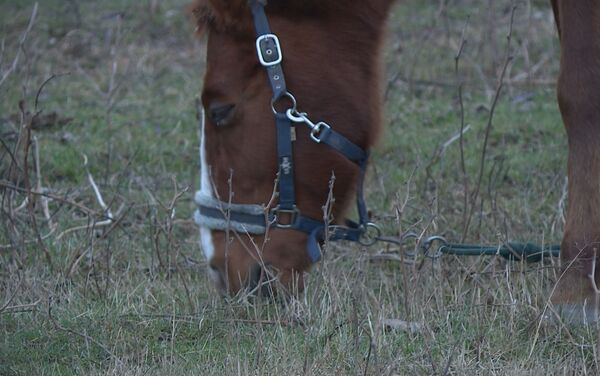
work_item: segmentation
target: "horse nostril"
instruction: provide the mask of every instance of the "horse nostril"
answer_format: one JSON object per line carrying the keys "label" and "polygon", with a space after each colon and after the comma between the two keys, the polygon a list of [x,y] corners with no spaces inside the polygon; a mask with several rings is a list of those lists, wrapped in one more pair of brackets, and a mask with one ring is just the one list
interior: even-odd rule
{"label": "horse nostril", "polygon": [[207,113],[208,117],[212,123],[219,127],[228,125],[232,122],[235,108],[235,104],[224,104],[216,102],[209,105]]}
{"label": "horse nostril", "polygon": [[225,282],[223,276],[217,267],[211,263],[209,263],[208,273],[210,278],[218,289],[224,289],[225,287]]}
{"label": "horse nostril", "polygon": [[259,296],[273,296],[273,290],[272,286],[273,278],[272,274],[269,270],[269,265],[260,264],[256,264],[251,268],[248,280],[248,287],[249,291]]}

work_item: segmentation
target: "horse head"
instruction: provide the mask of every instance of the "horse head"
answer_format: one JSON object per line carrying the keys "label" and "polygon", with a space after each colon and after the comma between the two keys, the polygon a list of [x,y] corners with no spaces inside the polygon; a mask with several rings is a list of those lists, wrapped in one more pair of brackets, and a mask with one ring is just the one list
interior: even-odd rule
{"label": "horse head", "polygon": [[[199,29],[207,38],[207,62],[202,93],[201,145],[201,188],[195,197],[201,208],[196,217],[200,227],[201,246],[208,262],[210,275],[216,286],[233,294],[247,288],[280,286],[298,291],[303,289],[303,276],[316,258],[306,249],[312,231],[300,231],[293,226],[302,217],[308,222],[342,223],[355,194],[355,186],[364,166],[344,153],[316,141],[314,126],[323,121],[335,131],[333,143],[349,143],[361,150],[367,150],[375,142],[380,126],[380,49],[391,0],[363,1],[272,0],[267,4],[259,0],[198,0],[191,6]],[[274,36],[267,36],[257,42],[257,12],[263,11]],[[289,140],[291,158],[281,157],[281,138]],[[280,64],[270,65],[264,63],[271,53],[283,58]],[[274,81],[286,79],[285,90],[278,93]],[[293,191],[293,206],[284,206],[288,193],[282,191]],[[279,120],[287,121],[291,127],[281,135]],[[281,184],[291,174],[292,186]],[[260,53],[262,41],[268,45]]]}

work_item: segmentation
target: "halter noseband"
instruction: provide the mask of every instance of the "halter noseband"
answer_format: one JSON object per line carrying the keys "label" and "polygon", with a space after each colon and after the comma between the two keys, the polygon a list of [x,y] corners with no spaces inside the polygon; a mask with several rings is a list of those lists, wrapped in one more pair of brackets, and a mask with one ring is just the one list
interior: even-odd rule
{"label": "halter noseband", "polygon": [[[295,98],[287,89],[281,63],[283,57],[279,39],[271,31],[264,8],[266,0],[248,0],[253,17],[257,36],[256,47],[259,62],[266,70],[273,95],[271,100],[277,131],[277,151],[279,168],[278,179],[279,204],[267,211],[263,205],[249,205],[233,204],[217,200],[197,192],[195,199],[198,209],[195,214],[195,223],[213,230],[232,230],[254,234],[264,234],[270,227],[296,230],[308,234],[307,252],[313,264],[321,259],[321,251],[319,243],[327,239],[331,241],[342,240],[354,241],[368,246],[374,242],[365,239],[369,228],[373,228],[379,233],[378,227],[369,222],[363,191],[363,186],[369,153],[333,129],[325,122],[313,123],[306,113],[297,111]],[[294,179],[293,146],[294,136],[292,123],[304,123],[311,129],[310,136],[314,142],[326,144],[357,165],[361,169],[357,184],[357,209],[359,217],[358,223],[346,221],[345,225],[330,225],[318,220],[304,216],[296,205]],[[284,112],[277,112],[276,104],[286,98],[292,102],[292,107]]]}

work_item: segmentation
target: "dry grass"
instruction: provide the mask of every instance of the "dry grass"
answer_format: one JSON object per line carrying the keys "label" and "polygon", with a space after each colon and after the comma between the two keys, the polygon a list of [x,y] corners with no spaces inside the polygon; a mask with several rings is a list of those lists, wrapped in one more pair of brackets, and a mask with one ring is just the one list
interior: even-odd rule
{"label": "dry grass", "polygon": [[[0,185],[0,374],[498,374],[596,374],[598,369],[597,329],[545,323],[548,295],[557,277],[556,259],[532,266],[493,258],[422,258],[398,262],[413,246],[409,244],[402,250],[380,245],[365,249],[351,244],[329,244],[325,259],[311,272],[306,293],[294,300],[272,303],[239,297],[222,300],[211,290],[197,244],[191,197],[198,180],[197,133],[194,102],[203,69],[203,43],[195,41],[182,13],[184,0],[91,2],[50,0],[40,4],[29,28],[34,2],[10,0],[0,4],[1,35],[0,84]],[[432,2],[404,1],[394,12],[386,57],[386,134],[375,154],[366,193],[375,217],[390,235],[409,230],[496,245],[508,239],[546,243],[558,242],[562,234],[566,145],[554,95],[558,50],[550,8],[545,2],[517,1],[510,49],[506,41],[513,2],[461,0]],[[507,61],[502,87],[497,91],[499,77]],[[490,138],[483,152],[486,131]]]}

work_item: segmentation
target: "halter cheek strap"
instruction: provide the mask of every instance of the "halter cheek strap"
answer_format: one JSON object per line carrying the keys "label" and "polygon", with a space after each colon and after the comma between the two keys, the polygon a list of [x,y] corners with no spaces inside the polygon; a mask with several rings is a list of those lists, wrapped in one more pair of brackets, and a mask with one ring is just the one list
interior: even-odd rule
{"label": "halter cheek strap", "polygon": [[[364,245],[373,244],[365,239],[368,229],[373,228],[379,231],[376,226],[368,222],[368,215],[363,193],[363,187],[368,158],[368,153],[323,122],[315,123],[311,121],[306,113],[299,112],[296,108],[296,101],[292,94],[287,91],[282,64],[283,57],[279,39],[271,31],[264,8],[266,0],[248,0],[253,17],[257,36],[256,43],[257,56],[260,63],[265,69],[272,92],[272,108],[274,113],[277,136],[278,178],[279,204],[268,211],[262,205],[243,205],[226,203],[197,194],[195,200],[198,207],[194,218],[198,224],[214,230],[224,230],[228,229],[262,235],[268,227],[297,230],[307,234],[307,253],[313,264],[321,259],[320,243],[327,239],[331,241],[344,240],[359,242]],[[328,225],[322,221],[304,216],[296,205],[294,177],[293,138],[292,123],[306,124],[311,130],[310,136],[314,142],[326,144],[357,165],[360,170],[357,186],[357,209],[359,217],[358,223],[346,221],[345,225]],[[292,102],[292,107],[284,112],[277,112],[276,105],[286,98]]]}

